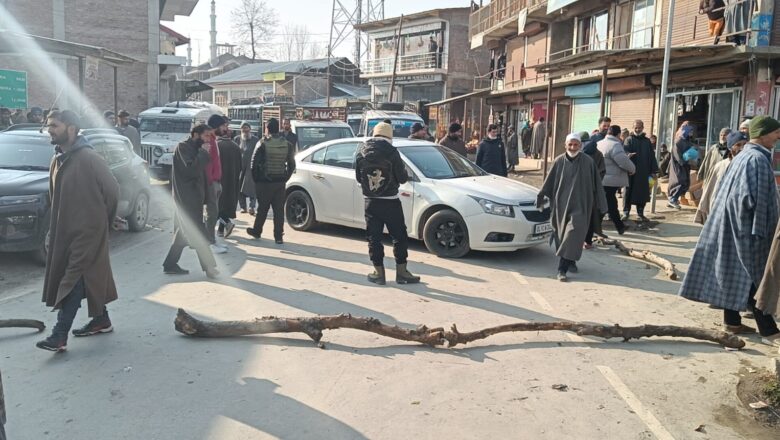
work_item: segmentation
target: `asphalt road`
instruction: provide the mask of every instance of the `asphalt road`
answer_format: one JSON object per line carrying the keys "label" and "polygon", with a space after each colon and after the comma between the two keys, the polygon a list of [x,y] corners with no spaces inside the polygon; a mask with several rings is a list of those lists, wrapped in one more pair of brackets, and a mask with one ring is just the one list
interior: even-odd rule
{"label": "asphalt road", "polygon": [[[326,331],[321,350],[304,335],[290,334],[210,340],[188,338],[173,331],[176,309],[181,307],[204,319],[235,320],[258,317],[350,313],[409,328],[457,325],[462,332],[511,322],[570,320],[629,325],[648,323],[719,327],[720,313],[675,296],[680,283],[667,280],[658,270],[605,248],[586,251],[570,284],[555,281],[556,257],[546,245],[513,253],[473,253],[460,260],[442,260],[427,253],[421,243],[412,244],[410,269],[424,278],[421,285],[376,287],[364,281],[370,268],[362,231],[329,226],[312,233],[287,232],[284,247],[268,239],[250,240],[242,231],[250,217],[241,215],[227,254],[218,256],[223,279],[211,282],[199,271],[194,252],[186,250],[181,265],[194,271],[186,277],[162,275],[161,264],[170,242],[170,213],[158,203],[151,228],[143,233],[115,233],[112,237],[112,261],[121,299],[110,306],[115,333],[70,340],[68,353],[54,354],[33,347],[41,336],[19,328],[0,330],[0,363],[6,395],[8,439],[105,439],[415,438],[644,439],[757,439],[778,437],[746,423],[733,392],[740,365],[764,366],[772,351],[753,336],[743,351],[730,352],[710,343],[664,338],[628,342],[585,338],[560,332],[503,334],[456,349],[424,347],[354,330]],[[0,318],[38,318],[53,326],[55,316],[40,301],[43,269],[16,255],[1,255],[0,266]],[[656,231],[626,234],[625,240],[671,259],[683,273],[700,229],[679,216],[666,218]],[[75,325],[86,322],[86,309],[81,309]]]}

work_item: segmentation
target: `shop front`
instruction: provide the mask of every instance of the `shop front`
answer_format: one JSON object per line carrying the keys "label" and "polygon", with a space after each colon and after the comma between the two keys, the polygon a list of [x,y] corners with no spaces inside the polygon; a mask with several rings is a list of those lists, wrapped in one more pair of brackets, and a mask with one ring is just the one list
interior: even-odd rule
{"label": "shop front", "polygon": [[704,148],[718,141],[720,129],[725,128],[737,129],[740,122],[740,113],[742,92],[742,88],[721,88],[717,89],[683,90],[671,90],[667,96],[667,109],[665,117],[666,125],[663,142],[670,146],[674,144],[674,136],[680,126],[686,121],[694,127],[694,144]]}
{"label": "shop front", "polygon": [[[440,101],[446,97],[446,80],[443,74],[423,74],[421,75],[402,75],[396,76],[395,85],[395,91],[393,94],[393,102],[399,102],[424,101],[433,102]],[[373,102],[388,102],[390,93],[391,77],[383,77],[381,78],[374,78],[369,80],[372,90]]]}

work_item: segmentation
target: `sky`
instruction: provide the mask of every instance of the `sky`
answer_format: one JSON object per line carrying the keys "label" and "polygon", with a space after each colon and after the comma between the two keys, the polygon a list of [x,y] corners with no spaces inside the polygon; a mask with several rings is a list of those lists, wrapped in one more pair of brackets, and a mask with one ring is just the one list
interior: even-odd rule
{"label": "sky", "polygon": [[[285,24],[305,25],[312,35],[312,40],[318,42],[322,47],[326,47],[329,39],[332,0],[265,0],[267,5],[275,9],[279,21],[280,33],[284,33],[283,28]],[[173,22],[162,22],[167,26],[187,37],[191,38],[193,63],[195,65],[209,60],[210,0],[200,0],[189,17],[177,16]],[[454,7],[468,7],[471,0],[385,0],[385,18],[389,18],[432,9]],[[231,11],[240,4],[242,0],[216,0],[217,26],[217,43],[235,43],[231,30]],[[334,49],[334,55],[353,58],[353,39],[350,39]],[[177,48],[177,54],[186,56],[186,45]],[[344,5],[354,5],[356,0],[340,0]]]}

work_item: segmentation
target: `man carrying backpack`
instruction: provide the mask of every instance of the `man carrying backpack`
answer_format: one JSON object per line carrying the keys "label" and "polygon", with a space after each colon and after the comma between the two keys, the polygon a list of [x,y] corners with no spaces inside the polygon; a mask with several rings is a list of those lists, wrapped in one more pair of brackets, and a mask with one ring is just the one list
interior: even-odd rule
{"label": "man carrying backpack", "polygon": [[373,137],[366,140],[358,152],[356,160],[356,180],[360,183],[365,200],[365,209],[366,231],[369,244],[369,255],[375,270],[368,275],[368,281],[380,285],[385,285],[386,281],[384,263],[383,231],[385,226],[393,239],[393,247],[396,264],[396,282],[400,284],[419,283],[420,278],[407,271],[408,238],[402,205],[398,193],[399,185],[407,182],[409,177],[399,152],[392,144],[393,129],[391,125],[383,122],[376,125],[373,131]]}

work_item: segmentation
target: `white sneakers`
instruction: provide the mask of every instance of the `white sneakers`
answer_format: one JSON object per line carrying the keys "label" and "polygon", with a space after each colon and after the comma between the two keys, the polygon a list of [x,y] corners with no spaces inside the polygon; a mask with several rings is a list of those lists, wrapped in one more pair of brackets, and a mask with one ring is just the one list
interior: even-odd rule
{"label": "white sneakers", "polygon": [[228,249],[226,246],[224,246],[217,244],[212,244],[211,243],[210,248],[213,254],[222,254],[227,253]]}

